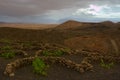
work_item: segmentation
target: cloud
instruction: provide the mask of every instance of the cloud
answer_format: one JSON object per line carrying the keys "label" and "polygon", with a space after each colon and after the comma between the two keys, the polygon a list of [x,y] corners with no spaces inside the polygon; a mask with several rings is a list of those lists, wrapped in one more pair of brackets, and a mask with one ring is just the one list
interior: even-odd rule
{"label": "cloud", "polygon": [[80,0],[73,1],[75,0],[58,0],[60,1],[54,0],[0,0],[0,15],[9,16],[17,17],[18,16],[24,16],[35,15],[47,13],[47,11],[52,10],[57,10],[66,8],[73,7],[73,5],[74,5]]}
{"label": "cloud", "polygon": [[77,9],[75,13],[72,14],[76,16],[81,16],[81,14],[84,14],[92,17],[99,18],[118,18],[119,17],[120,19],[120,7],[118,6],[113,6],[111,7],[107,5],[103,5],[99,6],[98,5],[90,4],[88,8],[83,8]]}
{"label": "cloud", "polygon": [[[15,21],[20,22],[24,21],[27,22],[44,22],[44,21],[48,22],[52,22],[59,21],[59,20],[67,18],[67,19],[71,18],[69,19],[73,18],[73,19],[78,17],[84,20],[88,20],[86,19],[90,17],[93,18],[104,18],[105,16],[108,17],[116,18],[120,17],[118,16],[120,11],[120,0],[0,0],[0,20],[6,21],[10,21],[15,22]],[[109,14],[109,15],[106,14],[110,13]],[[32,20],[29,20],[30,19]]]}
{"label": "cloud", "polygon": [[120,4],[120,1],[118,0],[113,0],[115,1],[111,0],[0,0],[0,15],[11,16],[18,17],[16,16],[20,16],[35,15],[47,13],[50,10],[57,10],[71,8],[75,7],[79,7],[83,8],[89,5],[90,4],[94,3],[97,4],[111,4],[109,5],[116,4],[114,5],[119,4]]}
{"label": "cloud", "polygon": [[109,7],[107,5],[99,6],[91,4],[90,4],[88,8],[82,8],[78,9],[75,13],[72,14],[76,15],[80,15],[81,13],[93,15],[98,15],[100,11],[101,13],[103,9],[109,9]]}

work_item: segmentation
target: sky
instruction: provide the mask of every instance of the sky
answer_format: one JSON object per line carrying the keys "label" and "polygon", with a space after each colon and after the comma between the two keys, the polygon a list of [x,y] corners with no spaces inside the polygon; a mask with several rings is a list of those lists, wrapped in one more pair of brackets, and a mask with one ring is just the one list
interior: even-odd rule
{"label": "sky", "polygon": [[120,22],[120,0],[0,0],[0,22],[4,22],[23,23],[61,23],[68,20],[75,20],[83,22],[96,22],[107,21]]}

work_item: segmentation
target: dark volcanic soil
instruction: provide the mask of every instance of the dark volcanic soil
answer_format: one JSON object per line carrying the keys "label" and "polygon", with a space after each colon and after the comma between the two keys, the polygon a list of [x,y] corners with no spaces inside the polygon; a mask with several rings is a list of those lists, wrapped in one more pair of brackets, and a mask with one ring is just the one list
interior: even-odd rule
{"label": "dark volcanic soil", "polygon": [[[100,66],[100,63],[96,62],[94,62],[92,63],[94,67],[93,66],[93,70],[92,72],[90,71],[85,71],[84,73],[80,73],[72,69],[68,69],[68,68],[59,64],[54,64],[50,65],[50,67],[47,72],[48,72],[48,75],[47,76],[43,76],[39,75],[33,73],[33,69],[32,66],[28,65],[29,66],[25,66],[18,68],[15,72],[15,76],[13,77],[9,77],[3,74],[4,71],[7,64],[16,59],[18,59],[18,56],[17,58],[9,59],[5,59],[1,57],[0,58],[0,74],[1,80],[119,80],[120,78],[120,64],[116,63],[112,68],[108,69],[104,68]],[[69,59],[77,63],[80,63],[81,61],[85,56],[78,54],[74,55],[65,55],[61,57],[66,57],[64,58]]]}
{"label": "dark volcanic soil", "polygon": [[[25,58],[19,55],[14,57],[13,59],[6,59],[2,57],[0,57],[0,80],[120,80],[120,53],[119,55],[120,51],[120,29],[119,31],[118,27],[108,27],[102,25],[102,27],[101,27],[96,24],[94,26],[90,26],[90,25],[94,25],[93,24],[89,24],[89,26],[90,27],[84,27],[82,28],[76,27],[72,29],[65,29],[64,31],[64,28],[59,30],[55,29],[40,30],[28,30],[24,29],[8,28],[0,28],[0,53],[1,55],[2,51],[1,47],[8,45],[12,47],[13,47],[14,50],[20,50],[24,51],[30,55],[28,56],[34,56],[36,52],[36,51],[44,49],[53,49],[57,46],[57,47],[60,48],[66,47],[71,49],[75,54],[69,55],[71,54],[66,54],[59,57],[62,57],[68,59],[80,64],[83,59],[89,55],[91,55],[90,57],[91,61],[90,63],[94,66],[93,67],[92,71],[86,71],[83,73],[78,72],[73,69],[70,69],[65,66],[63,66],[60,64],[50,64],[49,63],[50,67],[48,70],[48,74],[46,77],[44,76],[34,74],[32,69],[34,68],[30,65],[23,66],[19,68],[15,71],[15,76],[13,77],[9,77],[6,75],[4,75],[4,72],[7,64],[17,59],[20,59]],[[94,60],[92,59],[95,57],[94,54],[92,56],[91,53],[98,53],[97,56],[97,57],[102,56],[110,57],[109,56],[113,57],[113,58],[108,60],[109,61],[110,60],[110,62],[114,62],[114,66],[109,69],[100,66],[100,59]],[[89,54],[81,54],[82,52],[80,51],[85,51]],[[45,46],[46,44],[50,44],[46,47]],[[112,60],[115,58],[117,58],[117,60]],[[52,48],[51,46],[49,45],[52,45]],[[56,45],[56,46],[54,46],[53,45]],[[24,43],[24,47],[23,45]]]}
{"label": "dark volcanic soil", "polygon": [[[73,70],[69,69],[68,69],[65,67],[58,65],[52,65],[49,70],[48,72],[48,76],[46,77],[39,75],[35,75],[32,70],[32,67],[30,66],[26,66],[21,68],[16,71],[16,73],[15,77],[10,78],[5,76],[2,74],[0,74],[1,80],[10,80],[8,79],[13,80],[119,80],[120,78],[120,68],[119,70],[120,65],[115,65],[112,69],[108,70],[100,67],[98,66],[95,67],[95,72],[91,72],[79,73]],[[2,73],[3,69],[1,72],[0,70],[0,73]]]}

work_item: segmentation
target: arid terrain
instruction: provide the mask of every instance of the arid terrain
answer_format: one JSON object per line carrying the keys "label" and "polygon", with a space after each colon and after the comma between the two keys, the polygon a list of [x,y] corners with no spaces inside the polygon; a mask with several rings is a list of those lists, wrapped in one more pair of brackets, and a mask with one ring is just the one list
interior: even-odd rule
{"label": "arid terrain", "polygon": [[27,29],[35,29],[39,30],[37,29],[43,30],[44,29],[53,28],[57,26],[59,24],[32,24],[28,23],[30,24],[27,24],[23,23],[25,24],[21,23],[0,23],[0,27],[10,27],[14,28]]}
{"label": "arid terrain", "polygon": [[[73,21],[75,20],[70,20],[60,24],[22,24],[4,23],[0,23],[0,80],[120,80],[120,23],[114,23],[110,21],[106,21],[98,23],[83,22]],[[47,75],[35,74],[33,70],[33,64],[32,66],[33,61],[37,58],[38,58],[42,60],[47,65],[49,65],[49,68],[47,70]]]}

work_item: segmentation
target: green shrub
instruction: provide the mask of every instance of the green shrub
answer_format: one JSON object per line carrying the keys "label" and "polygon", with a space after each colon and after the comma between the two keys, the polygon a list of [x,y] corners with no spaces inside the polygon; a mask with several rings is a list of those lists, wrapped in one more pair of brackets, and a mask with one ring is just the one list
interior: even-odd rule
{"label": "green shrub", "polygon": [[15,57],[15,52],[13,51],[11,46],[8,45],[1,47],[1,50],[4,52],[0,54],[0,56],[5,58],[8,59]]}
{"label": "green shrub", "polygon": [[53,52],[55,56],[60,56],[64,54],[65,53],[61,50],[56,50]]}
{"label": "green shrub", "polygon": [[31,47],[32,45],[32,43],[30,42],[25,42],[20,45],[27,47]]}
{"label": "green shrub", "polygon": [[34,59],[32,63],[33,69],[34,67],[34,72],[38,74],[44,75],[45,77],[47,74],[47,72],[46,71],[49,66],[44,63],[44,61],[37,57],[37,58]]}
{"label": "green shrub", "polygon": [[66,52],[70,52],[72,50],[68,48],[64,48],[65,53]]}
{"label": "green shrub", "polygon": [[12,41],[8,39],[0,39],[0,42],[2,42],[10,44]]}
{"label": "green shrub", "polygon": [[1,46],[1,50],[11,50],[13,48],[11,46],[7,45],[2,47]]}
{"label": "green shrub", "polygon": [[65,53],[61,50],[45,50],[41,53],[45,56],[61,56]]}
{"label": "green shrub", "polygon": [[114,62],[109,63],[105,63],[103,59],[101,59],[101,64],[100,62],[101,67],[109,69],[114,66]]}
{"label": "green shrub", "polygon": [[2,53],[0,56],[5,58],[8,59],[15,57],[15,53],[11,51],[7,51],[9,52]]}

